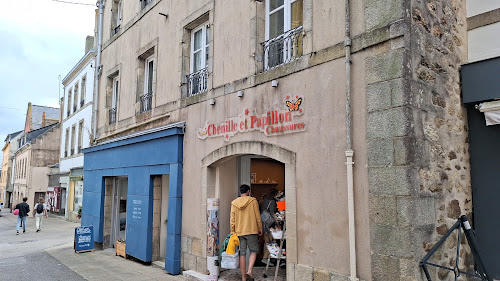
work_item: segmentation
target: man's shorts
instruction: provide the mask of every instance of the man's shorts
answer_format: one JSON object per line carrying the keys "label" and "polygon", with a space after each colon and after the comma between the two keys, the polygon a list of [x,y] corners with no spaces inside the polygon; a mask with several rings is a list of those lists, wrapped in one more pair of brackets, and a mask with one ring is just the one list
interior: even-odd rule
{"label": "man's shorts", "polygon": [[250,253],[258,253],[259,251],[258,234],[249,234],[251,235],[238,236],[240,242],[239,251],[239,255],[242,256],[246,256],[246,253],[247,245],[250,250]]}

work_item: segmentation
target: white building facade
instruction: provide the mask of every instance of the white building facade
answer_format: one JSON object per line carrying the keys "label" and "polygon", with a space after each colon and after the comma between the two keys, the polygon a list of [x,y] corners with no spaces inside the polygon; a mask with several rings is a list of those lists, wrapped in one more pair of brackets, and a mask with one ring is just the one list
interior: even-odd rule
{"label": "white building facade", "polygon": [[92,48],[84,56],[66,76],[62,81],[64,88],[64,96],[62,100],[63,118],[61,130],[60,169],[60,173],[63,173],[60,179],[60,195],[61,209],[64,208],[65,217],[69,220],[76,221],[78,216],[78,212],[82,204],[83,186],[83,165],[84,157],[81,149],[88,147],[91,143],[93,99],[95,59],[95,52]]}

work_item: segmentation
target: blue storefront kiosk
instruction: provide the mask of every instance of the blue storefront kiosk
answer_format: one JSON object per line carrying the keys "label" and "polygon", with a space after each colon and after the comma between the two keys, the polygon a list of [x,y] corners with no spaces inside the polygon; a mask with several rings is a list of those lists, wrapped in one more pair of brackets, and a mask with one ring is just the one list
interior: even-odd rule
{"label": "blue storefront kiosk", "polygon": [[184,122],[178,122],[164,126],[134,133],[107,141],[83,150],[84,154],[84,185],[82,215],[81,225],[94,225],[94,242],[103,243],[104,227],[105,177],[128,177],[127,206],[128,210],[137,209],[141,210],[142,215],[138,216],[128,211],[126,215],[126,254],[146,262],[152,261],[153,206],[153,177],[159,175],[169,175],[168,210],[165,270],[172,274],[180,274],[181,234],[182,204],[182,174]]}

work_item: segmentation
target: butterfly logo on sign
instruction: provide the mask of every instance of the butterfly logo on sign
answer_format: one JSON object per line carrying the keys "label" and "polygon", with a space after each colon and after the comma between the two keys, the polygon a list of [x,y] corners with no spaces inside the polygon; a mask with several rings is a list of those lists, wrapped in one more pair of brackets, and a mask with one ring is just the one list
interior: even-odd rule
{"label": "butterfly logo on sign", "polygon": [[[286,106],[287,106],[289,111],[291,112],[296,111],[302,112],[303,111],[299,108],[302,101],[302,98],[297,98],[296,96],[297,100],[293,102],[287,100],[286,102]],[[289,98],[288,96],[287,99]]]}

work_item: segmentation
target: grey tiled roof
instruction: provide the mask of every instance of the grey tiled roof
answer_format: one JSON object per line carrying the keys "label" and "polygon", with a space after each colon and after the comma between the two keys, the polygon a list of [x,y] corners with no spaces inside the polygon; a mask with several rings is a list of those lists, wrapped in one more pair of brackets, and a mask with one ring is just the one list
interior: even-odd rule
{"label": "grey tiled roof", "polygon": [[60,111],[59,108],[55,108],[49,107],[44,106],[32,105],[32,126],[31,130],[35,130],[41,128],[42,126],[42,118],[44,111],[46,120],[51,119],[55,120],[59,120],[60,115]]}

